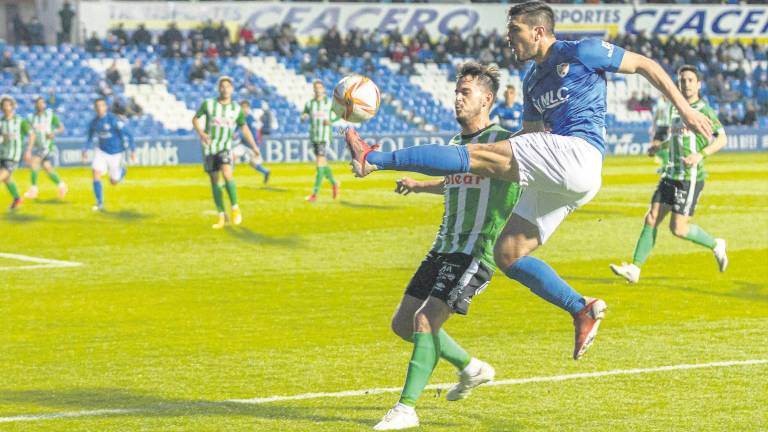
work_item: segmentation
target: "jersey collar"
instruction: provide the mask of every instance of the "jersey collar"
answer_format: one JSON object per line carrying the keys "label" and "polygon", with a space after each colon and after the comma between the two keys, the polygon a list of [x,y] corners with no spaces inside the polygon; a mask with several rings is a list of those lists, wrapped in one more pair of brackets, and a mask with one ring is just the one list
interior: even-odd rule
{"label": "jersey collar", "polygon": [[471,139],[476,137],[491,128],[495,126],[495,123],[491,123],[485,128],[479,130],[471,134],[467,135],[461,134],[461,139]]}

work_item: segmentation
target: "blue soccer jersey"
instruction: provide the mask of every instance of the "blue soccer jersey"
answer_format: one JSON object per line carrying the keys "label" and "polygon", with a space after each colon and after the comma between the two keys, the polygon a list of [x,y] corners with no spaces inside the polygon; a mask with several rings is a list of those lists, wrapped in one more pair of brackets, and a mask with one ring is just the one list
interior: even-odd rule
{"label": "blue soccer jersey", "polygon": [[124,123],[111,113],[107,113],[104,117],[95,117],[91,122],[89,128],[87,141],[84,149],[86,150],[92,147],[95,138],[98,142],[97,146],[100,150],[109,154],[117,154],[125,151],[126,147],[134,148],[133,136],[126,129]]}
{"label": "blue soccer jersey", "polygon": [[498,116],[499,120],[499,125],[508,131],[515,132],[522,128],[523,108],[522,104],[516,102],[510,107],[506,106],[505,102],[501,102],[491,111],[490,116],[491,120]]}
{"label": "blue soccer jersey", "polygon": [[605,72],[617,72],[624,55],[624,49],[597,39],[588,39],[580,41],[557,41],[552,45],[550,55],[540,64],[534,64],[523,80],[524,104],[523,120],[528,121],[543,121],[546,130],[559,135],[581,137],[604,154],[605,150],[606,81]]}

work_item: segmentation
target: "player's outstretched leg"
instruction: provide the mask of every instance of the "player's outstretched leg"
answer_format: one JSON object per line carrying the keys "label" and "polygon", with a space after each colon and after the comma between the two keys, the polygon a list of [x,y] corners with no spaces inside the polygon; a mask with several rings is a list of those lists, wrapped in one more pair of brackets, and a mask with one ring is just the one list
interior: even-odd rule
{"label": "player's outstretched leg", "polygon": [[103,189],[103,185],[100,178],[101,174],[94,171],[93,182],[93,191],[96,203],[92,209],[95,211],[102,211],[104,208]]}
{"label": "player's outstretched leg", "polygon": [[340,184],[334,177],[330,166],[327,165],[323,167],[324,173],[323,173],[325,178],[328,179],[332,186],[332,197],[334,200],[338,198],[340,189]]}
{"label": "player's outstretched leg", "polygon": [[670,227],[673,234],[679,238],[687,240],[693,243],[707,248],[713,251],[720,272],[724,272],[727,268],[728,262],[726,251],[726,243],[724,239],[715,238],[698,225],[688,223],[690,216],[683,215],[674,213],[672,217]]}
{"label": "player's outstretched leg", "polygon": [[31,184],[30,188],[24,193],[24,197],[28,199],[36,199],[38,196],[38,187],[37,183],[39,175],[39,168],[35,166],[35,162],[33,160],[33,165],[31,168],[31,174],[30,178]]}
{"label": "player's outstretched leg", "polygon": [[12,197],[12,202],[10,206],[9,205],[9,210],[13,211],[19,208],[22,202],[22,198],[19,194],[17,187],[15,183],[12,179],[8,178],[5,182],[7,190],[8,190]]}
{"label": "player's outstretched leg", "polygon": [[263,161],[260,155],[255,155],[251,160],[250,165],[258,172],[263,175],[263,184],[267,184],[269,180],[272,172],[263,165]]}

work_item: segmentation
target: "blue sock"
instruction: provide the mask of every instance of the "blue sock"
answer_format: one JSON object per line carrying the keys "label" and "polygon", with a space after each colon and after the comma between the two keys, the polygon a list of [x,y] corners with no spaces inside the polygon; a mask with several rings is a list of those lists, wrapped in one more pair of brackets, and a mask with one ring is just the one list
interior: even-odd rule
{"label": "blue sock", "polygon": [[99,180],[94,180],[93,183],[93,191],[96,198],[97,205],[102,206],[103,204],[103,195],[102,182]]}
{"label": "blue sock", "polygon": [[416,172],[432,176],[441,176],[459,173],[466,173],[470,171],[469,153],[466,146],[447,145],[434,145],[412,146],[411,147],[391,152],[370,152],[366,158],[367,162],[380,168],[378,169]]}
{"label": "blue sock", "polygon": [[586,304],[582,296],[572,288],[545,262],[530,256],[525,256],[519,260],[504,272],[508,277],[519,282],[530,289],[533,293],[553,304],[573,314],[579,312]]}
{"label": "blue sock", "polygon": [[123,165],[121,169],[120,181],[121,181],[126,177],[127,173],[127,166]]}
{"label": "blue sock", "polygon": [[256,169],[256,171],[260,173],[265,175],[269,173],[270,171],[261,164],[257,164],[254,168]]}

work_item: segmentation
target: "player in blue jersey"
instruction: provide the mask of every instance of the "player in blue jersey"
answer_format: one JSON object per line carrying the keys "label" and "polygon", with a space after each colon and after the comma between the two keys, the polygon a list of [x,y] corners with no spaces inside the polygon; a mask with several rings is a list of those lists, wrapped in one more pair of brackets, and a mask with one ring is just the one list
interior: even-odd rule
{"label": "player in blue jersey", "polygon": [[[245,159],[254,169],[263,175],[263,181],[266,185],[272,172],[264,166],[260,151],[257,146],[251,147],[243,143],[244,139],[240,135],[238,144],[233,149],[233,156],[237,161],[241,158]],[[251,111],[250,101],[244,100],[240,102],[241,109],[245,117],[246,125],[254,138],[257,145],[262,143],[261,126]]]}
{"label": "player in blue jersey", "polygon": [[[566,216],[592,199],[600,189],[602,162],[605,148],[606,72],[639,73],[670,99],[688,128],[707,137],[712,135],[712,123],[702,114],[691,107],[665,72],[655,61],[600,40],[560,41],[554,37],[554,11],[543,1],[530,1],[510,7],[508,15],[508,41],[520,61],[536,61],[523,82],[524,106],[523,129],[510,139],[492,144],[457,146],[426,145],[390,152],[375,152],[376,146],[368,146],[351,127],[345,135],[356,175],[361,177],[377,170],[413,171],[429,175],[467,173],[519,182],[523,188],[521,197],[495,246],[494,257],[497,265],[509,277],[521,283],[546,300],[569,312],[573,316],[575,331],[574,359],[579,359],[591,345],[606,308],[605,301],[583,297],[567,284],[547,263],[529,255],[547,241]],[[449,310],[435,311],[431,318],[437,325],[448,316]]]}
{"label": "player in blue jersey", "polygon": [[523,105],[516,101],[516,89],[514,85],[507,85],[504,96],[504,101],[498,103],[490,113],[491,120],[496,122],[505,129],[511,132],[516,132],[522,128],[523,112]]}
{"label": "player in blue jersey", "polygon": [[127,172],[123,155],[127,147],[131,149],[130,157],[132,162],[136,162],[136,156],[133,138],[126,128],[123,122],[116,116],[108,111],[106,102],[102,97],[93,102],[96,115],[89,125],[87,141],[83,149],[83,162],[87,163],[87,153],[94,145],[94,141],[97,142],[92,163],[93,181],[93,190],[96,200],[96,204],[93,208],[94,212],[104,210],[103,190],[101,177],[108,172],[112,186],[116,185],[123,180]]}

